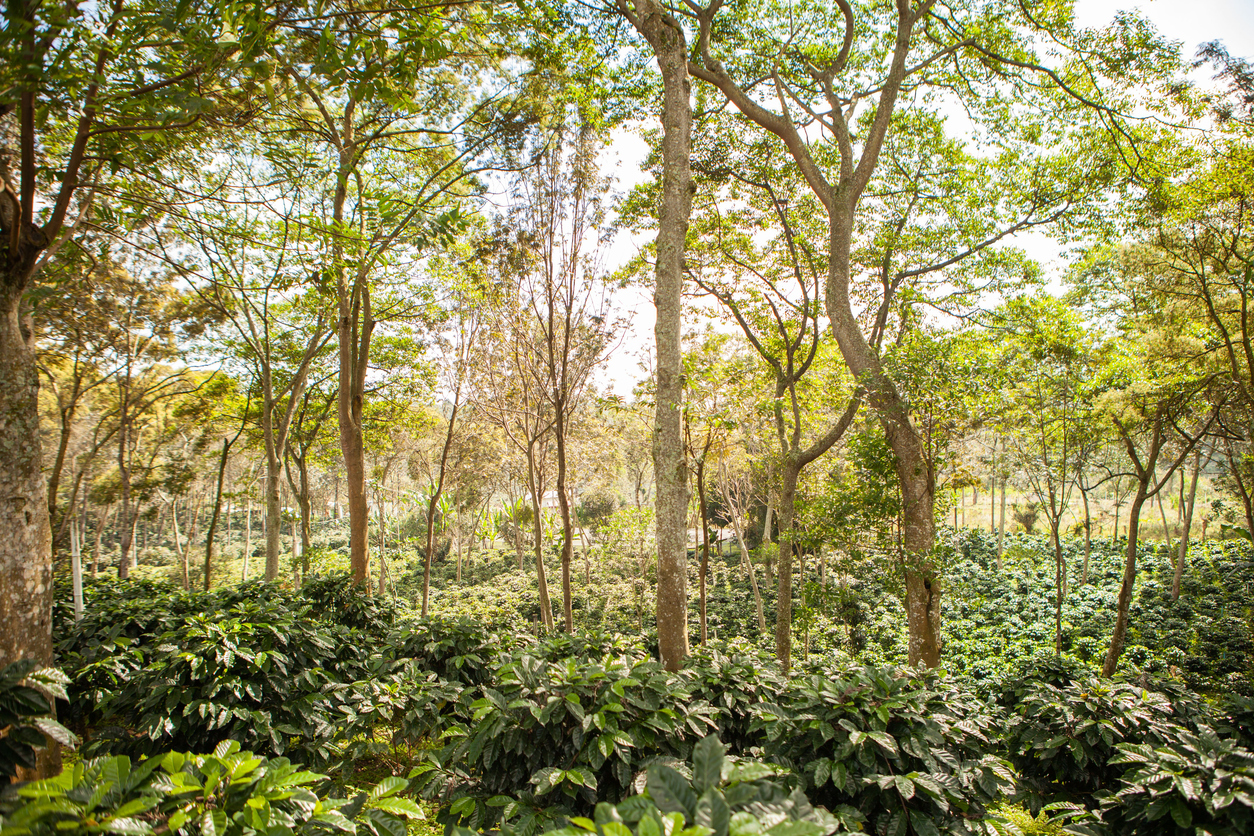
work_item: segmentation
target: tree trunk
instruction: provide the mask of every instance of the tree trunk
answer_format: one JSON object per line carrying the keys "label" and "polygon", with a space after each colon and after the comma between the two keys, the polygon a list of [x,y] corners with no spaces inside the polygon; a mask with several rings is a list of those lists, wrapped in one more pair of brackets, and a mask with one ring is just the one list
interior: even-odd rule
{"label": "tree trunk", "polygon": [[354,585],[364,584],[369,573],[368,506],[366,493],[363,424],[364,398],[370,345],[375,322],[372,311],[368,277],[360,272],[350,280],[338,228],[344,222],[343,211],[347,196],[348,181],[354,166],[355,147],[351,118],[345,118],[340,138],[340,157],[336,189],[333,200],[333,219],[336,229],[332,245],[332,262],[336,273],[338,314],[337,329],[339,386],[337,400],[341,447],[347,484],[350,526],[350,572]]}
{"label": "tree trunk", "polygon": [[70,536],[72,587],[72,597],[74,616],[76,622],[82,619],[84,609],[83,604],[82,571],[81,540],[79,518],[74,509],[70,509],[71,514],[70,525]]}
{"label": "tree trunk", "polygon": [[1171,597],[1173,602],[1179,599],[1181,584],[1186,562],[1192,523],[1195,507],[1197,487],[1202,464],[1201,459],[1201,449],[1195,453],[1187,500],[1183,505],[1183,524],[1172,587]]}
{"label": "tree trunk", "polygon": [[185,549],[183,545],[182,546],[178,521],[176,500],[171,501],[171,515],[173,542],[176,553],[180,559],[182,574],[182,586],[185,591],[190,591],[190,572],[189,561],[190,541]]}
{"label": "tree trunk", "polygon": [[[73,427],[73,421],[80,396],[82,378],[77,374],[78,364],[76,360],[73,389],[65,402],[61,402],[61,392],[57,390],[58,410],[60,421],[57,449],[49,475],[47,488],[51,529],[55,532],[58,527],[57,501],[60,479],[63,471]],[[67,505],[67,512],[72,513],[72,499]]]}
{"label": "tree trunk", "polygon": [[[29,321],[23,321],[21,306],[30,265],[19,263],[16,269],[9,265],[0,280],[0,450],[5,451],[0,472],[0,496],[4,496],[4,513],[0,514],[0,667],[29,657],[44,665],[52,665],[51,617],[53,596],[50,525],[46,484],[42,470],[38,404],[39,383],[33,348],[33,335]],[[41,756],[34,777],[50,777],[60,771],[60,749],[53,744]],[[0,247],[4,262],[14,258],[6,240]]]}
{"label": "tree trunk", "polygon": [[134,538],[135,516],[131,507],[131,488],[128,449],[129,443],[128,420],[128,405],[125,393],[129,386],[129,371],[126,383],[120,395],[117,461],[119,474],[120,496],[119,512],[120,550],[118,566],[118,577],[124,579],[129,577],[131,552]]}
{"label": "tree trunk", "polygon": [[1087,490],[1081,487],[1081,493],[1085,515],[1084,524],[1084,552],[1081,584],[1086,586],[1089,582],[1089,572],[1091,549],[1091,519],[1089,499]]}
{"label": "tree trunk", "polygon": [[1065,595],[1065,562],[1059,534],[1059,527],[1061,523],[1061,510],[1057,515],[1053,514],[1051,508],[1051,539],[1056,564],[1055,583],[1055,655],[1060,656],[1062,652],[1061,617],[1063,599]]}
{"label": "tree trunk", "polygon": [[553,630],[554,622],[547,582],[547,576],[543,556],[543,528],[542,499],[539,483],[539,476],[536,471],[534,443],[527,450],[528,474],[528,487],[531,496],[533,512],[534,555],[536,564],[537,582],[541,620],[545,629]]}
{"label": "tree trunk", "polygon": [[764,605],[753,567],[750,559],[749,552],[745,544],[743,526],[738,516],[734,512],[732,518],[733,526],[740,553],[741,564],[749,581],[754,599],[757,618],[760,633],[765,633],[767,629],[764,614]]}
{"label": "tree trunk", "polygon": [[[996,499],[997,497],[997,478],[995,469],[990,479],[989,495],[990,507],[990,533],[994,535],[997,531]],[[995,447],[994,445],[994,463],[993,467],[995,468]]]}
{"label": "tree trunk", "polygon": [[1147,497],[1146,483],[1140,482],[1129,510],[1128,521],[1128,534],[1125,552],[1125,563],[1123,576],[1117,599],[1116,621],[1112,632],[1111,643],[1102,668],[1102,676],[1111,677],[1115,673],[1124,645],[1128,624],[1128,613],[1136,576],[1136,557],[1141,509]]}
{"label": "tree trunk", "polygon": [[270,582],[277,580],[280,566],[281,530],[280,471],[280,464],[275,453],[267,449],[267,470],[265,478],[265,505],[266,509],[265,522],[266,559],[264,578]]}
{"label": "tree trunk", "polygon": [[1176,571],[1176,551],[1174,547],[1173,540],[1166,516],[1162,498],[1163,492],[1160,490],[1156,495],[1156,502],[1160,513],[1160,517],[1163,527],[1163,535],[1166,546],[1168,558],[1174,575]]}
{"label": "tree trunk", "polygon": [[251,556],[252,514],[252,510],[251,499],[248,499],[246,507],[246,522],[244,538],[243,564],[242,567],[241,580],[245,583],[248,579],[249,560]]}
{"label": "tree trunk", "polygon": [[108,519],[112,512],[112,506],[101,508],[97,515],[94,546],[93,551],[93,559],[91,573],[93,578],[97,576],[100,566],[102,550],[102,541],[103,535]]}
{"label": "tree trunk", "polygon": [[559,416],[555,424],[555,433],[557,465],[556,488],[563,531],[563,540],[561,556],[561,567],[565,628],[568,634],[574,633],[572,602],[571,575],[571,562],[573,555],[573,533],[574,529],[569,499],[567,492],[567,468],[565,444],[566,422],[561,416],[566,412],[566,405],[560,401],[555,406],[555,414]]}
{"label": "tree trunk", "polygon": [[1006,499],[1008,476],[1002,476],[1001,481],[1000,504],[997,535],[997,544],[996,555],[997,567],[1000,572],[1003,568],[1004,540],[1006,516]]}
{"label": "tree trunk", "polygon": [[211,587],[211,578],[216,531],[221,510],[225,475],[231,443],[230,439],[224,438],[219,461],[215,495],[207,536],[204,563],[204,576],[203,589],[207,592]]}
{"label": "tree trunk", "polygon": [[297,461],[299,480],[299,488],[297,492],[297,498],[300,512],[301,569],[304,576],[308,575],[310,567],[308,554],[312,546],[311,528],[312,514],[312,504],[308,473],[307,451],[303,451]]}
{"label": "tree trunk", "polygon": [[702,551],[699,573],[699,626],[700,644],[705,645],[708,640],[707,597],[707,578],[709,563],[709,523],[707,515],[706,499],[704,479],[705,465],[705,459],[703,455],[697,462],[695,477],[697,487],[698,501],[700,508],[701,539]]}
{"label": "tree trunk", "polygon": [[633,13],[625,0],[618,0],[619,9],[651,44],[663,80],[662,141],[663,174],[655,268],[655,280],[657,386],[653,457],[656,487],[656,545],[658,553],[657,616],[660,658],[666,670],[678,671],[689,651],[687,624],[686,513],[689,500],[682,427],[683,388],[681,324],[684,252],[692,201],[690,158],[692,120],[687,45],[683,29],[657,0],[636,0]]}
{"label": "tree trunk", "polygon": [[778,502],[779,533],[777,538],[779,554],[778,562],[777,613],[775,632],[777,658],[785,672],[790,670],[791,658],[792,574],[792,560],[794,549],[795,532],[793,526],[795,518],[795,495],[800,469],[794,460],[789,459],[784,463],[780,476],[780,490]]}

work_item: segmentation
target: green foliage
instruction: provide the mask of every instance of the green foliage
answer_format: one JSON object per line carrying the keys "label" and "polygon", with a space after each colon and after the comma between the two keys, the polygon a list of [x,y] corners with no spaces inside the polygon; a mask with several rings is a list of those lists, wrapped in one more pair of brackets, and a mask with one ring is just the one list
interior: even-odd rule
{"label": "green foliage", "polygon": [[0,731],[0,788],[15,777],[17,768],[34,769],[36,764],[36,752],[46,747],[48,738],[66,746],[76,746],[77,738],[54,718],[54,699],[67,700],[65,686],[69,680],[61,671],[51,668],[39,668],[32,659],[9,664],[0,670]]}
{"label": "green foliage", "polygon": [[108,833],[127,834],[326,833],[336,831],[375,836],[398,836],[406,831],[405,818],[422,818],[422,810],[411,800],[397,795],[408,782],[390,777],[350,800],[319,796],[313,788],[325,784],[326,776],[301,770],[283,758],[267,759],[242,751],[235,741],[224,741],[209,756],[171,752],[133,764],[125,755],[76,762],[57,777],[21,786],[15,797],[0,802],[0,832],[7,836]]}
{"label": "green foliage", "polygon": [[391,652],[397,659],[411,659],[423,669],[433,671],[440,677],[468,685],[480,685],[491,677],[493,657],[513,639],[490,629],[481,622],[466,618],[454,619],[434,617],[410,624],[390,638]]}
{"label": "green foliage", "polygon": [[823,836],[830,833],[858,831],[863,818],[857,810],[843,807],[836,816],[812,805],[784,771],[765,764],[729,759],[716,735],[709,735],[695,745],[690,764],[684,770],[690,777],[665,764],[652,765],[645,774],[645,793],[631,797],[616,805],[598,803],[592,820],[576,816],[567,827],[551,831],[556,836],[629,836],[659,836],[663,833],[679,836]]}
{"label": "green foliage", "polygon": [[1105,801],[1108,820],[1126,823],[1122,830],[1129,833],[1150,831],[1162,834],[1186,834],[1205,833],[1217,836],[1237,836],[1254,830],[1254,753],[1230,740],[1220,739],[1212,730],[1204,729],[1196,734],[1182,731],[1160,744],[1121,744],[1114,763],[1134,765],[1123,777],[1121,790]]}
{"label": "green foliage", "polygon": [[[238,604],[207,616],[194,616],[185,625],[162,634],[156,646],[130,652],[143,655],[143,663],[96,707],[103,719],[123,722],[129,731],[125,738],[108,742],[110,750],[150,756],[166,749],[204,750],[230,738],[262,753],[283,754],[290,736],[299,735],[306,740],[307,755],[324,761],[331,755],[319,742],[330,736],[334,708],[328,686],[338,679],[356,680],[351,671],[356,665],[353,639],[346,630],[332,628],[306,617],[305,610],[254,602]],[[88,750],[95,751],[100,743],[92,743]]]}
{"label": "green foliage", "polygon": [[786,682],[776,661],[764,652],[739,644],[721,645],[712,643],[699,649],[687,659],[682,674],[700,698],[717,711],[715,718],[720,739],[728,743],[735,752],[747,752],[760,741],[761,733],[755,722],[754,708],[764,703],[776,703],[780,701]]}
{"label": "green foliage", "polygon": [[[1131,832],[1163,823],[1151,813],[1182,803],[1199,823],[1215,813],[1182,789],[1168,799],[1161,775],[1133,777],[1146,763],[1125,760],[1131,750],[1228,791],[1199,741],[1217,734],[1224,748],[1214,760],[1233,774],[1234,805],[1244,804],[1238,787],[1254,714],[1238,689],[1212,710],[1181,681],[1184,660],[1211,652],[1204,633],[1236,612],[1245,552],[1203,548],[1185,578],[1197,584],[1194,615],[1170,623],[1153,567],[1138,599],[1141,642],[1126,653],[1134,685],[1097,680],[1089,667],[1101,654],[1121,558],[1118,546],[1094,542],[1088,585],[1073,584],[1064,607],[1064,655],[1051,653],[1052,569],[1043,540],[1014,535],[998,572],[990,535],[964,531],[950,550],[946,658],[959,677],[914,674],[857,660],[884,660],[901,651],[900,607],[881,561],[828,556],[828,574],[840,572],[840,613],[816,605],[811,629],[816,651],[787,679],[769,654],[742,640],[709,642],[675,674],[658,669],[651,635],[587,631],[538,637],[505,620],[460,617],[407,618],[404,606],[358,594],[344,577],[314,578],[300,591],[257,582],[205,595],[149,583],[87,582],[88,616],[76,624],[59,609],[58,644],[71,677],[71,725],[86,732],[88,754],[143,755],[173,747],[203,750],[226,741],[346,776],[411,770],[422,793],[442,805],[444,822],[530,835],[550,826],[616,830],[601,803],[627,798],[622,827],[700,829],[697,811],[628,798],[646,788],[651,768],[672,783],[681,774],[699,802],[694,743],[715,729],[726,743],[740,782],[767,780],[778,786],[746,808],[745,833],[770,832],[784,820],[760,814],[767,800],[800,805],[798,787],[832,811],[840,828],[895,832]],[[509,609],[528,606],[526,578],[507,553],[463,567],[483,581],[466,600],[468,613],[489,613],[490,581]],[[606,599],[577,589],[576,617],[636,632],[631,592],[605,559],[592,568],[608,582]],[[752,624],[751,599],[727,592],[716,574],[711,591],[711,625]],[[727,770],[719,790],[733,812],[728,834],[738,829]],[[636,815],[646,802],[670,821]],[[637,572],[633,554],[623,568]]]}
{"label": "green foliage", "polygon": [[[574,812],[591,811],[599,799],[625,797],[636,771],[659,757],[683,758],[690,752],[693,741],[710,730],[712,709],[694,696],[684,681],[664,672],[657,662],[643,658],[641,650],[593,659],[544,652],[546,641],[535,647],[523,647],[505,656],[491,684],[467,690],[462,696],[459,721],[444,730],[445,745],[422,776],[428,792],[450,802],[451,814],[474,828],[482,828],[533,805],[554,805]],[[504,805],[498,797],[524,798],[526,805]]]}
{"label": "green foliage", "polygon": [[1089,678],[1061,685],[1043,681],[1029,681],[1011,711],[1003,743],[1020,776],[1020,786],[1034,812],[1050,801],[1068,801],[1095,807],[1100,793],[1115,791],[1124,771],[1118,758],[1120,745],[1162,745],[1181,729],[1171,703],[1165,695],[1134,686]]}
{"label": "green foliage", "polygon": [[756,706],[757,727],[765,731],[762,755],[805,776],[813,799],[833,809],[845,803],[861,811],[878,831],[894,833],[976,832],[986,809],[1011,787],[1013,779],[1008,764],[994,756],[989,734],[998,724],[996,716],[970,691],[947,679],[884,668],[867,667],[799,677],[790,681],[782,703]]}

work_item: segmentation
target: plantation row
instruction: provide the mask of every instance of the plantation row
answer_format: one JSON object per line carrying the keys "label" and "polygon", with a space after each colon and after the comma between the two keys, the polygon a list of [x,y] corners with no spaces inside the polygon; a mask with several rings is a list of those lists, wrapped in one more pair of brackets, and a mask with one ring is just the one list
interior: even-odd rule
{"label": "plantation row", "polygon": [[[483,604],[488,585],[459,588],[458,606],[490,617],[414,619],[397,599],[360,597],[342,576],[312,578],[295,592],[264,582],[194,594],[152,581],[97,579],[88,584],[86,616],[75,623],[67,599],[56,610],[57,653],[69,680],[59,718],[82,736],[82,758],[49,787],[27,786],[24,800],[4,802],[4,834],[82,830],[211,832],[204,815],[222,817],[212,832],[338,827],[402,836],[405,816],[419,812],[403,788],[437,808],[445,825],[527,836],[555,828],[604,834],[719,836],[1015,832],[1140,833],[1246,833],[1254,824],[1254,702],[1250,699],[1249,554],[1229,544],[1195,545],[1185,595],[1171,603],[1147,551],[1148,577],[1133,608],[1137,642],[1118,681],[1099,680],[1088,666],[1111,619],[1118,548],[1092,553],[1089,584],[1074,586],[1067,598],[1068,653],[1052,657],[1050,566],[1042,543],[1021,537],[1010,544],[999,572],[987,537],[964,531],[949,555],[952,582],[946,651],[952,673],[922,674],[896,666],[905,657],[891,580],[874,585],[875,564],[810,600],[811,653],[786,676],[763,649],[746,640],[710,641],[678,674],[661,670],[651,629],[633,638],[599,629],[537,637],[517,627],[529,593],[511,595],[513,607]],[[28,707],[0,720],[19,727],[41,700],[11,669],[0,689],[0,707],[24,690]],[[714,583],[710,621],[731,626],[747,603]],[[586,621],[631,630],[633,612],[582,606]],[[336,802],[335,793],[382,777],[375,790]],[[22,733],[9,733],[4,763],[19,755]],[[1209,702],[1185,684],[1218,695]]]}

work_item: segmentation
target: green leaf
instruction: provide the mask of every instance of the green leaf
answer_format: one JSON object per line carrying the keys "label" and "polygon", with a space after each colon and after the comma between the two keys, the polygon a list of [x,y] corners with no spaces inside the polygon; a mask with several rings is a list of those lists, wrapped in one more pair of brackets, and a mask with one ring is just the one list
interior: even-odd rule
{"label": "green leaf", "polygon": [[414,801],[404,798],[383,798],[374,802],[373,807],[397,815],[418,819],[425,819],[425,813]]}
{"label": "green leaf", "polygon": [[913,810],[910,814],[910,822],[915,832],[921,836],[940,836],[937,826],[927,814],[921,811]]}
{"label": "green leaf", "polygon": [[683,776],[673,769],[664,765],[650,767],[647,773],[646,786],[650,796],[659,809],[667,813],[680,813],[691,819],[695,814],[697,797]]}
{"label": "green leaf", "polygon": [[692,761],[693,785],[696,793],[700,794],[720,784],[724,760],[724,748],[717,735],[711,734],[699,741],[694,748]]}
{"label": "green leaf", "polygon": [[389,776],[380,780],[368,793],[368,799],[372,801],[390,796],[402,790],[408,786],[408,782],[405,779],[394,776]]}
{"label": "green leaf", "polygon": [[717,789],[712,787],[706,791],[697,803],[694,819],[696,824],[709,828],[715,836],[728,836],[730,828],[731,814],[731,809]]}
{"label": "green leaf", "polygon": [[1180,828],[1187,829],[1191,827],[1192,821],[1192,814],[1188,807],[1182,802],[1177,799],[1172,802],[1170,808],[1170,812],[1173,819]]}

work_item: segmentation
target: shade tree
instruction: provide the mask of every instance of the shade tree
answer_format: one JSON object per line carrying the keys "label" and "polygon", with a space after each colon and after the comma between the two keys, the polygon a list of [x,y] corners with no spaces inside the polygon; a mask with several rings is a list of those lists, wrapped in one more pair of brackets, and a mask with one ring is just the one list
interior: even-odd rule
{"label": "shade tree", "polygon": [[[904,505],[910,662],[939,663],[941,580],[934,564],[934,486],[923,445],[904,399],[884,369],[883,336],[889,312],[924,300],[924,285],[936,287],[929,301],[944,300],[943,285],[962,288],[964,274],[979,276],[982,271],[957,269],[965,260],[998,253],[995,244],[1015,231],[1059,220],[1112,176],[1133,135],[1119,118],[1121,102],[1105,81],[1121,82],[1135,65],[1141,82],[1159,78],[1171,50],[1137,21],[1124,17],[1110,33],[1077,32],[1067,3],[1038,8],[1014,4],[970,6],[901,1],[894,4],[791,5],[785,9],[766,3],[689,10],[700,28],[690,72],[717,90],[752,124],[774,136],[821,205],[826,219],[824,305],[834,340],[883,425],[896,460]],[[946,96],[963,109],[982,148],[972,152],[947,135],[939,109]],[[1128,62],[1098,66],[1084,62],[1099,45],[1123,50]]]}
{"label": "shade tree", "polygon": [[1062,654],[1062,605],[1070,576],[1063,545],[1063,517],[1069,511],[1085,465],[1102,439],[1093,429],[1098,419],[1095,408],[1097,380],[1101,376],[1102,348],[1097,338],[1086,329],[1077,312],[1053,297],[1039,294],[1011,299],[993,315],[994,338],[999,342],[998,359],[1007,376],[1009,408],[999,416],[1016,453],[1017,462],[1031,491],[1047,517],[1055,565],[1055,654]]}

